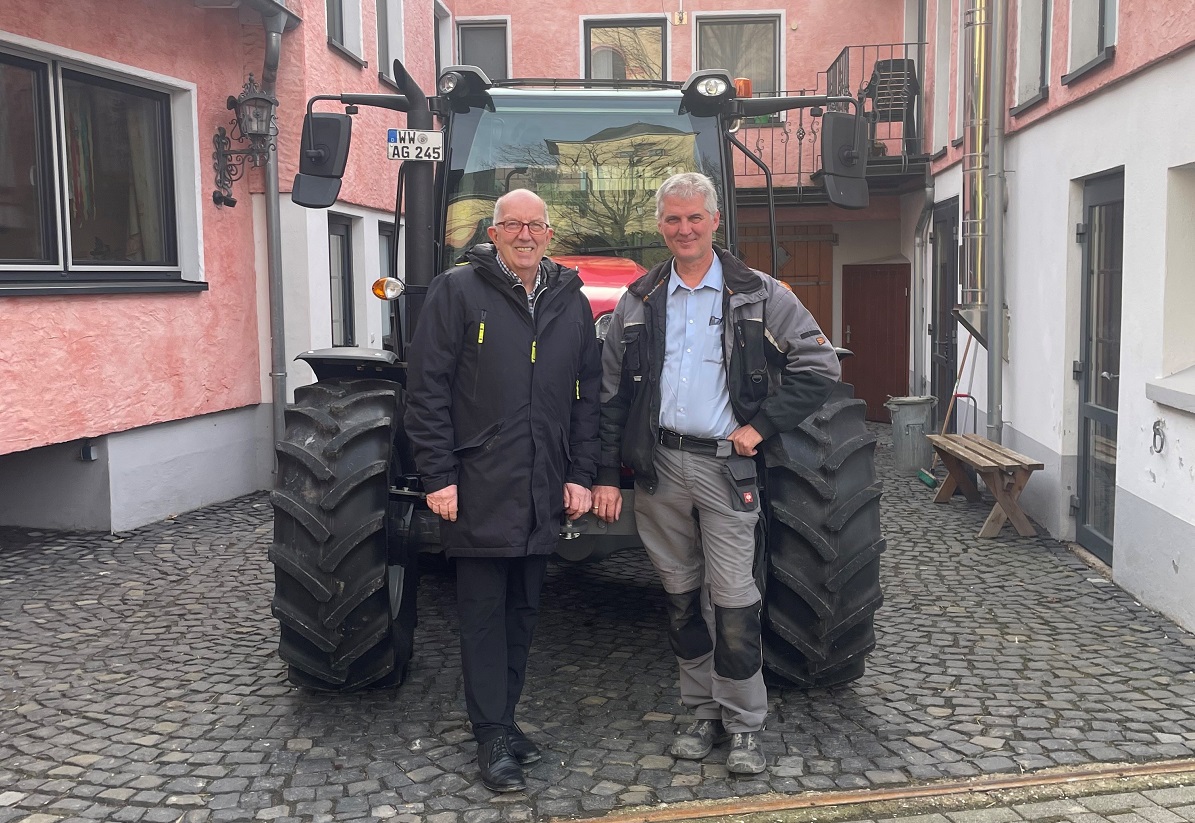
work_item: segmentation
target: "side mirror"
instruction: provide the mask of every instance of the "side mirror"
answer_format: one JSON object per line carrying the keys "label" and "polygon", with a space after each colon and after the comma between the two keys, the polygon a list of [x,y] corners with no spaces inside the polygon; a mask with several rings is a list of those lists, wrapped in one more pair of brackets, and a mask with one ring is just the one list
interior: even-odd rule
{"label": "side mirror", "polygon": [[294,179],[291,196],[293,203],[309,208],[326,208],[334,204],[341,188],[341,182],[347,163],[351,140],[351,118],[348,114],[320,112],[309,112],[305,117],[303,125],[299,172]]}
{"label": "side mirror", "polygon": [[821,134],[822,164],[827,195],[831,202],[843,208],[854,209],[867,208],[869,201],[868,186],[865,178],[866,164],[866,152],[861,139],[863,132],[858,128],[859,118],[846,112],[825,112],[822,117]]}

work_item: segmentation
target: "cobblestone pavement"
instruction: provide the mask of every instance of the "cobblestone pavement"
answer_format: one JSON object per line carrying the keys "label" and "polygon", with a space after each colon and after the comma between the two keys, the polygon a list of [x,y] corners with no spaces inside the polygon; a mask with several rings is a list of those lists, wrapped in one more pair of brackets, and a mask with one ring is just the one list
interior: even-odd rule
{"label": "cobblestone pavement", "polygon": [[442,565],[426,574],[421,587],[418,644],[409,679],[397,690],[348,695],[311,694],[290,687],[275,652],[277,624],[269,614],[273,572],[265,558],[272,528],[265,495],[246,497],[119,535],[0,531],[0,821],[348,820],[385,818],[436,823],[483,823],[591,815],[646,804],[829,790],[903,787],[933,781],[1105,762],[1138,762],[1195,756],[1195,638],[1143,607],[1056,541],[1044,538],[975,539],[987,506],[937,505],[916,478],[894,475],[885,428],[876,462],[885,482],[885,607],[877,614],[878,644],[863,678],[843,688],[807,692],[773,684],[766,742],[770,769],[758,778],[732,778],[713,754],[706,763],[675,761],[666,750],[683,715],[665,635],[661,593],[643,557],[627,552],[592,566],[552,566],[519,722],[545,747],[545,759],[528,772],[529,791],[496,797],[479,785],[461,694],[451,579]]}

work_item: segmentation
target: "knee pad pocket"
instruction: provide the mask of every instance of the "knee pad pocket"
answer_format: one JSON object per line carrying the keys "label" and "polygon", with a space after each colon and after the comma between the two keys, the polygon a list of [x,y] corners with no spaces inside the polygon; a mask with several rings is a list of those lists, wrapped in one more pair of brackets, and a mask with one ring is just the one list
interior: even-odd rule
{"label": "knee pad pocket", "polygon": [[666,593],[666,597],[669,625],[669,639],[672,648],[677,657],[686,660],[694,659],[709,653],[714,648],[710,633],[701,611],[700,588],[689,592],[678,594]]}
{"label": "knee pad pocket", "polygon": [[719,676],[736,681],[747,680],[762,668],[761,619],[761,602],[750,606],[739,608],[727,608],[715,606],[716,633],[717,641],[714,653],[714,670]]}

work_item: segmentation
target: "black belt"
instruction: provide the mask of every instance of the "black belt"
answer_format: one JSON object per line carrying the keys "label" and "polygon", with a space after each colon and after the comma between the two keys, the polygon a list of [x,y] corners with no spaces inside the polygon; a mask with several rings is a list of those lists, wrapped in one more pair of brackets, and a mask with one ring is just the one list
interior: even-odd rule
{"label": "black belt", "polygon": [[[676,449],[709,456],[719,456],[720,443],[729,442],[716,439],[684,435],[665,428],[660,428],[658,440],[660,444],[668,448]],[[729,453],[723,448],[723,456]]]}

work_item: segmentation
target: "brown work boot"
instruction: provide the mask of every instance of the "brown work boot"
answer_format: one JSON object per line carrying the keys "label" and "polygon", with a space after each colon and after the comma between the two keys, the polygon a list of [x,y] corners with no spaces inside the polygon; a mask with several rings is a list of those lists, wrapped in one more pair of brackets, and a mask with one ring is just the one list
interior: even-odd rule
{"label": "brown work boot", "polygon": [[677,735],[671,747],[672,756],[682,759],[699,760],[708,755],[715,744],[725,742],[728,736],[720,720],[710,719],[699,719],[694,722],[683,732]]}

